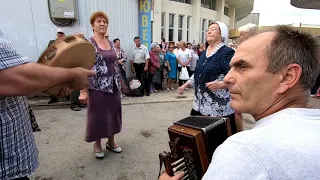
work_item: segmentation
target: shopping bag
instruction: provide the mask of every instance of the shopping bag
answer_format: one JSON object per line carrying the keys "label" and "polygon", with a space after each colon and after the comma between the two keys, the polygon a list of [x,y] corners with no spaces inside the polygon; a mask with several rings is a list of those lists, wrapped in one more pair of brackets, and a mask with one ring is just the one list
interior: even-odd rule
{"label": "shopping bag", "polygon": [[136,79],[132,79],[134,80],[131,80],[129,84],[129,88],[132,90],[134,90],[140,87],[141,85],[140,81]]}
{"label": "shopping bag", "polygon": [[186,67],[182,67],[179,78],[181,80],[188,80],[189,79],[189,75]]}

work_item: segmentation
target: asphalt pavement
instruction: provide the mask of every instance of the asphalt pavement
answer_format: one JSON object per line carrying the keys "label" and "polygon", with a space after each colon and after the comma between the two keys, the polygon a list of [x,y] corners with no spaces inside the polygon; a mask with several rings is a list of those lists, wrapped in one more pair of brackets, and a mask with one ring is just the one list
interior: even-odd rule
{"label": "asphalt pavement", "polygon": [[[39,151],[40,167],[30,178],[33,180],[122,180],[156,180],[159,172],[159,163],[158,154],[164,150],[169,150],[167,128],[177,121],[189,115],[192,106],[193,90],[189,89],[184,95],[178,95],[175,90],[168,92],[155,93],[148,97],[125,97],[122,99],[123,109],[123,127],[121,133],[116,135],[116,139],[124,151],[118,154],[105,150],[105,158],[101,160],[96,159],[93,154],[93,143],[88,143],[84,142],[86,121],[86,108],[78,112],[70,110],[68,106],[68,102],[61,102],[51,105],[47,104],[48,98],[32,98],[28,101],[33,107],[37,120],[42,131],[34,133]],[[250,115],[244,114],[245,123],[244,124],[245,129],[250,129],[254,124],[254,120]],[[312,103],[316,108],[320,108],[320,99],[313,99]],[[107,142],[104,138],[103,143]]]}

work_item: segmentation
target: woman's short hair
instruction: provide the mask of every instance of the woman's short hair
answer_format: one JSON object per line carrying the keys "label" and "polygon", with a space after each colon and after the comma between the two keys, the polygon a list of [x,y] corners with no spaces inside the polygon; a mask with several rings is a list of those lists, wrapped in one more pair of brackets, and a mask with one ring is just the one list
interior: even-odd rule
{"label": "woman's short hair", "polygon": [[90,17],[90,24],[93,25],[95,20],[99,17],[102,17],[106,19],[106,23],[109,24],[109,20],[108,17],[104,12],[100,11],[97,11],[93,13]]}
{"label": "woman's short hair", "polygon": [[254,24],[250,23],[247,24],[238,28],[238,31],[241,32],[252,32],[253,33],[257,31],[258,30],[258,26]]}
{"label": "woman's short hair", "polygon": [[180,44],[181,45],[185,46],[187,48],[188,47],[186,42],[185,41],[181,41]]}

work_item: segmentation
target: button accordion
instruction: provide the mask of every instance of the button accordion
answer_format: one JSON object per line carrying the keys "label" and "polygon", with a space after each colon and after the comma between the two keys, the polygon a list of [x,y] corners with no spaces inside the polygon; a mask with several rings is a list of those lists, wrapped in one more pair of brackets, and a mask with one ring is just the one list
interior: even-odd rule
{"label": "button accordion", "polygon": [[175,123],[168,128],[169,140],[170,138],[169,145],[171,152],[164,152],[159,154],[160,164],[160,171],[159,176],[160,176],[162,165],[163,163],[167,173],[171,176],[175,175],[183,171],[185,175],[184,175],[183,179],[196,180],[200,180],[205,173],[210,163],[213,154],[216,148],[221,144],[232,134],[231,129],[230,123],[230,119],[225,117],[216,117],[194,116],[190,116]]}

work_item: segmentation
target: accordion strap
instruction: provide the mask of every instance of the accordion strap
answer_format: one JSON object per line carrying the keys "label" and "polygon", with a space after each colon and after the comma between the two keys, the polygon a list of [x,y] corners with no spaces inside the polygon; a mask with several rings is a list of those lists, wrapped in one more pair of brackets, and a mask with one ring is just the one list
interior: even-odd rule
{"label": "accordion strap", "polygon": [[168,155],[166,152],[161,153],[159,155],[159,159],[160,165],[158,178],[158,180],[161,174],[162,174],[161,169],[162,171],[162,167],[165,162],[165,160]]}

